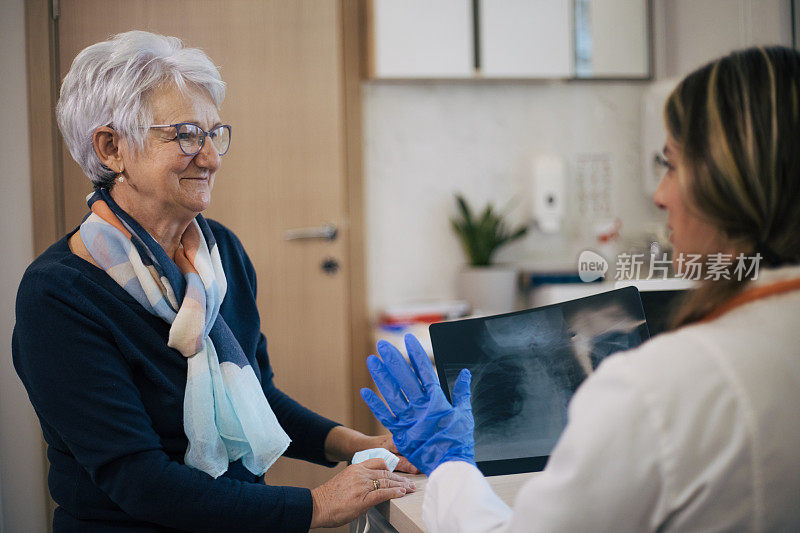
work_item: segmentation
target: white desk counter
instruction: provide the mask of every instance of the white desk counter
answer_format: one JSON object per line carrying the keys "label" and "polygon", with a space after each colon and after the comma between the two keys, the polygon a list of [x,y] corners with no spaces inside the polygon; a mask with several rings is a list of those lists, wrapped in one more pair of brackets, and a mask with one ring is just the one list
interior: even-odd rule
{"label": "white desk counter", "polygon": [[[390,525],[400,533],[422,533],[426,531],[422,518],[422,505],[427,481],[427,477],[423,475],[410,476],[415,482],[417,489],[413,494],[409,494],[401,498],[394,499],[379,505],[372,509],[370,513],[378,512]],[[504,502],[511,506],[518,491],[525,482],[538,473],[524,473],[511,475],[487,477],[487,480],[492,488]]]}

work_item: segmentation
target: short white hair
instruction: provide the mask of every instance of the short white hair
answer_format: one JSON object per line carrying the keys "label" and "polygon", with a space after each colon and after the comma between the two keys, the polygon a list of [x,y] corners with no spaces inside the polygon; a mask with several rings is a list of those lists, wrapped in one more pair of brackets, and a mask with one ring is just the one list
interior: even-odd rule
{"label": "short white hair", "polygon": [[98,159],[93,146],[93,133],[97,127],[109,126],[132,142],[135,150],[143,149],[148,127],[152,124],[152,112],[148,100],[153,90],[171,83],[183,91],[190,84],[204,89],[219,110],[225,95],[225,87],[217,68],[201,49],[185,47],[180,39],[141,31],[131,31],[118,34],[109,40],[90,45],[77,55],[62,83],[56,111],[58,124],[70,153],[96,187],[112,187],[116,175]]}

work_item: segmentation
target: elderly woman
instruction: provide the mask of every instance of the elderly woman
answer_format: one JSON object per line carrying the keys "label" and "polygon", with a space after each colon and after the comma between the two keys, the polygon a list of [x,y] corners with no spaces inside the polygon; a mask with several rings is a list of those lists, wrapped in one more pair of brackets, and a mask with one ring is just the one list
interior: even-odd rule
{"label": "elderly woman", "polygon": [[[445,399],[429,361],[413,336],[406,339],[413,369],[390,344],[379,344],[381,359],[371,356],[367,364],[390,409],[367,388],[361,393],[378,418],[392,431],[399,450],[429,476],[422,515],[430,531],[631,531],[800,531],[800,413],[800,329],[797,325],[800,298],[800,52],[782,47],[735,52],[688,75],[671,94],[664,110],[668,132],[665,154],[667,171],[655,195],[656,206],[666,210],[678,269],[689,255],[732,264],[695,291],[677,317],[678,327],[631,351],[607,358],[571,399],[568,424],[545,469],[524,484],[511,509],[494,494],[474,463],[469,371],[463,370],[453,389],[454,406]],[[761,258],[759,273],[737,273],[738,255]]]}
{"label": "elderly woman", "polygon": [[62,85],[57,111],[59,125],[70,152],[93,183],[96,191],[87,199],[90,211],[84,222],[38,257],[27,270],[19,288],[12,359],[40,420],[48,448],[50,493],[58,505],[53,522],[55,531],[137,531],[170,529],[198,531],[299,531],[347,523],[370,506],[413,490],[413,483],[388,471],[381,459],[347,467],[325,485],[312,489],[264,485],[264,474],[281,454],[326,465],[351,458],[358,450],[391,445],[391,437],[369,437],[313,413],[282,393],[274,384],[256,305],[255,270],[236,236],[224,226],[199,215],[209,206],[215,175],[230,144],[232,130],[218,115],[226,88],[216,68],[201,50],[183,47],[179,39],[131,31],[86,48],[76,58]]}

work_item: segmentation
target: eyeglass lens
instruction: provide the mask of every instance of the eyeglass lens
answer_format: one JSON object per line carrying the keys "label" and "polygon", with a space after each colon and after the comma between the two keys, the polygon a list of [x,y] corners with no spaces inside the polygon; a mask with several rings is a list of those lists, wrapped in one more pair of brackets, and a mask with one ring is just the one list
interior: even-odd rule
{"label": "eyeglass lens", "polygon": [[[199,152],[202,148],[206,135],[203,130],[196,125],[192,124],[181,124],[178,128],[178,138],[181,149],[188,155],[193,155]],[[224,155],[228,150],[230,143],[230,131],[227,126],[221,125],[211,130],[207,135],[210,139],[215,149],[219,155]]]}

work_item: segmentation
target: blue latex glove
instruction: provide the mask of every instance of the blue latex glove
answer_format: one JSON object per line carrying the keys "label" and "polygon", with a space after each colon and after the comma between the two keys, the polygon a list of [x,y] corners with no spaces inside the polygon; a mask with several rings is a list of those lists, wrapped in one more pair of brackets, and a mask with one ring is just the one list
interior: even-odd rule
{"label": "blue latex glove", "polygon": [[360,389],[362,397],[379,421],[392,432],[394,441],[400,453],[424,473],[428,475],[443,462],[454,460],[466,461],[474,464],[474,423],[470,400],[470,388],[471,374],[466,368],[462,370],[455,383],[453,393],[454,406],[448,402],[441,387],[433,366],[418,340],[413,335],[407,334],[404,339],[411,364],[411,368],[401,353],[391,344],[383,340],[378,343],[378,352],[382,359],[372,355],[366,360],[369,370],[378,388],[385,399],[386,404],[369,388]]}

